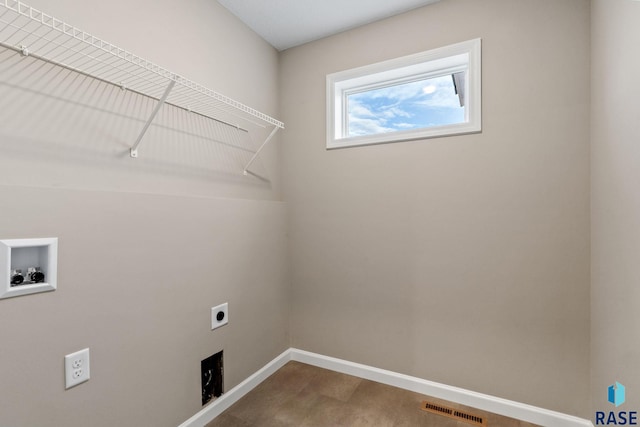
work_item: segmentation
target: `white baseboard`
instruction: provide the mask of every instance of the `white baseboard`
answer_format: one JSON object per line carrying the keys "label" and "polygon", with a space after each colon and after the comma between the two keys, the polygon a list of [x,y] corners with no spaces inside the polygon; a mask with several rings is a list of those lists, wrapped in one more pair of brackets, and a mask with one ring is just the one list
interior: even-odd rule
{"label": "white baseboard", "polygon": [[463,389],[381,369],[296,349],[291,349],[291,359],[300,362],[396,387],[461,404],[482,410],[544,426],[555,427],[593,427],[592,423],[588,420],[545,409]]}
{"label": "white baseboard", "polygon": [[292,360],[400,388],[464,405],[543,426],[554,427],[593,427],[591,421],[517,402],[442,384],[369,366],[292,348],[290,348],[246,380],[226,393],[178,427],[203,427],[289,361]]}
{"label": "white baseboard", "polygon": [[212,421],[219,415],[257,386],[267,378],[291,360],[291,349],[288,349],[251,376],[215,400],[193,416],[177,427],[203,427]]}

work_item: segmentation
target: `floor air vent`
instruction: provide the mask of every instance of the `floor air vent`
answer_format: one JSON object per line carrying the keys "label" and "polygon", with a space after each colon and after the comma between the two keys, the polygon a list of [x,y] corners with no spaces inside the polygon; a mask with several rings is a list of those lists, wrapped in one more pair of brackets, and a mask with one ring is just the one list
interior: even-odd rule
{"label": "floor air vent", "polygon": [[423,401],[421,405],[421,410],[441,415],[476,426],[487,426],[486,420],[479,416],[471,414],[449,407],[427,401]]}

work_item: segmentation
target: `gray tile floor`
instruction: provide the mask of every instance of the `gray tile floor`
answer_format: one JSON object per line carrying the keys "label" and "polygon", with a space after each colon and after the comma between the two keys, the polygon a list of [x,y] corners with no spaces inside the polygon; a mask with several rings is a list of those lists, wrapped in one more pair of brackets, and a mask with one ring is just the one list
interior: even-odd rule
{"label": "gray tile floor", "polygon": [[[358,427],[362,426],[391,427],[427,426],[442,427],[469,427],[469,424],[420,410],[420,403],[428,397],[419,394],[378,383],[296,362],[289,362],[284,366],[215,419],[206,427],[305,427],[309,426],[320,427]],[[439,400],[429,398],[429,400],[464,410],[485,418],[488,426],[513,427],[531,427],[535,425]]]}

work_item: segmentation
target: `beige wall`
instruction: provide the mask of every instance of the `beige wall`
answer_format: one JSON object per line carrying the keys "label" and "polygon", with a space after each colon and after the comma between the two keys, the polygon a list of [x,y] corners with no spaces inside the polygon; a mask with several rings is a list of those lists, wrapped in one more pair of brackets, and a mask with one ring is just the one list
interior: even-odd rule
{"label": "beige wall", "polygon": [[[638,133],[632,80],[640,65],[633,53],[640,37],[636,25],[640,4],[629,0],[593,0],[591,18],[588,0],[449,0],[278,54],[213,0],[88,2],[31,0],[32,5],[286,122],[281,160],[278,141],[267,148],[256,168],[267,180],[247,179],[239,174],[247,155],[186,133],[205,124],[170,108],[164,109],[142,146],[139,160],[125,157],[152,103],[85,80],[60,79],[46,85],[50,73],[22,63],[24,72],[0,88],[0,238],[60,237],[59,289],[55,292],[0,301],[0,424],[16,426],[177,425],[199,409],[199,360],[224,348],[227,390],[292,344],[296,347],[590,418],[589,367],[592,373],[591,409],[606,410],[604,389],[615,380],[635,389],[637,349],[630,337],[638,321],[634,308],[638,218],[634,137]],[[483,134],[330,151],[324,149],[325,74],[477,37],[483,38]],[[92,380],[74,389],[64,392],[62,356],[87,346],[92,350]],[[209,331],[209,307],[228,300],[232,323],[216,332]],[[592,179],[592,229],[590,233],[589,183]],[[640,402],[635,393],[628,393],[629,409]],[[590,241],[592,286],[590,314],[589,267]],[[289,259],[292,265],[293,293],[289,285]]]}
{"label": "beige wall", "polygon": [[[280,201],[278,143],[269,146],[257,166],[270,182],[242,176],[244,154],[185,134],[204,123],[166,107],[152,129],[140,148],[140,158],[132,160],[126,154],[153,103],[88,80],[62,76],[40,68],[27,57],[20,61],[2,56],[0,68],[0,238],[59,237],[58,291],[0,301],[0,426],[43,426],[176,426],[200,410],[200,360],[224,349],[226,390],[234,386],[289,347],[288,331],[289,289],[287,267],[285,205]],[[32,5],[196,81],[273,115],[277,115],[277,52],[249,30],[214,1],[104,1],[34,0]],[[92,380],[71,390],[64,391],[63,356],[86,347],[91,348]],[[230,323],[217,331],[210,331],[210,307],[229,301]],[[21,71],[16,75],[7,70],[9,63]]]}
{"label": "beige wall", "polygon": [[636,53],[640,44],[640,3],[629,0],[592,0],[592,175],[592,295],[592,405],[594,411],[608,411],[613,409],[607,401],[607,387],[617,381],[627,386],[627,403],[618,410],[637,411],[640,406],[640,349],[636,334],[640,326],[640,313],[636,302],[640,300],[640,265],[638,261],[640,250],[640,198],[637,193],[640,177],[638,136],[640,132],[638,117],[638,91],[637,78],[640,73],[640,60]]}
{"label": "beige wall", "polygon": [[[0,374],[2,394],[1,426],[176,426],[200,410],[200,360],[224,349],[225,385],[229,390],[287,348],[288,289],[285,270],[284,207],[281,203],[103,192],[2,186],[0,233],[4,238],[59,237],[59,262],[58,289],[54,292],[0,300],[0,336],[2,343]],[[64,391],[63,356],[86,347],[91,349],[91,380],[68,391]],[[214,332],[210,331],[210,307],[229,301],[230,323]],[[24,211],[37,200],[38,209]]]}
{"label": "beige wall", "polygon": [[[285,198],[289,206],[293,293],[291,329],[293,346],[580,416],[589,417],[589,29],[590,9],[588,0],[556,1],[552,0],[449,0],[281,53],[281,114],[288,127],[284,136]],[[329,151],[325,150],[325,74],[478,37],[483,39],[483,130],[482,134]]]}

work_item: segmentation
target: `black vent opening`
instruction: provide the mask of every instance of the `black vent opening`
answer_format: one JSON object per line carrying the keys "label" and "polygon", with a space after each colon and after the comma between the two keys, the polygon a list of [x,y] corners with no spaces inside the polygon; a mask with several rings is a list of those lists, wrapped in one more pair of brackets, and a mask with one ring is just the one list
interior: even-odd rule
{"label": "black vent opening", "polygon": [[440,415],[476,426],[487,426],[486,420],[480,416],[464,412],[451,407],[427,401],[423,401],[420,409],[432,413]]}

